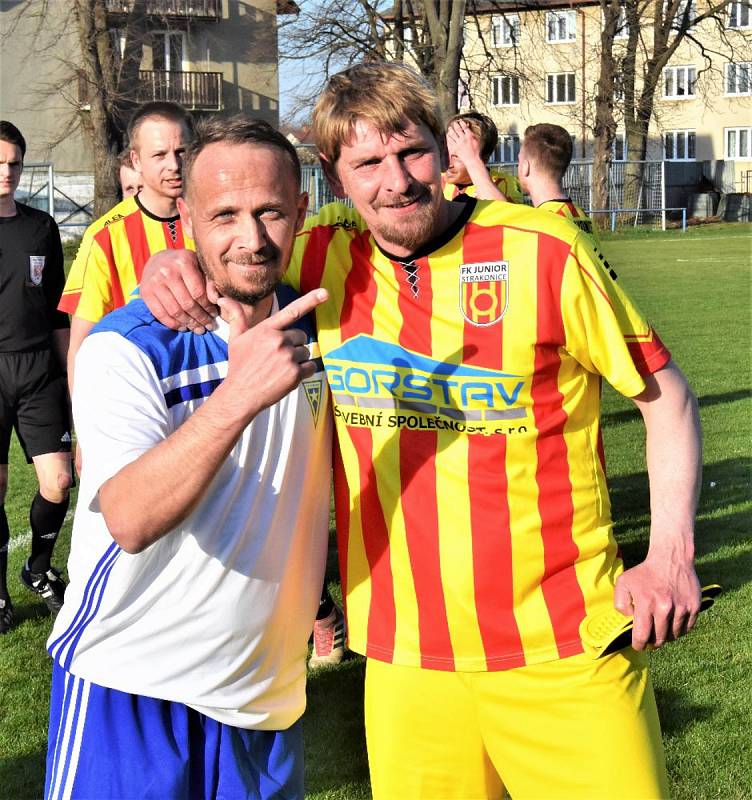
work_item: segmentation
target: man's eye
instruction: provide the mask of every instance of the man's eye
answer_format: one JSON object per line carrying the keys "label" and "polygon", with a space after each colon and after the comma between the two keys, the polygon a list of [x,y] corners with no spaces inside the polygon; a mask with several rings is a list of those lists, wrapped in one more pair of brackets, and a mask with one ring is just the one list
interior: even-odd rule
{"label": "man's eye", "polygon": [[275,220],[279,219],[283,216],[282,213],[279,209],[266,209],[261,212],[261,218],[268,220]]}

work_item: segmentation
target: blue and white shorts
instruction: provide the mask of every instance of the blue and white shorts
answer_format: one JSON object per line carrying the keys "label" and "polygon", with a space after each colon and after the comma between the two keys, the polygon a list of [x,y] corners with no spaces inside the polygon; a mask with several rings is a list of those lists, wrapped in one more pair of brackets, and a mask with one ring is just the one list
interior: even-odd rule
{"label": "blue and white shorts", "polygon": [[53,673],[45,789],[45,800],[129,800],[137,798],[159,800],[303,800],[303,749],[301,721],[284,731],[244,730],[218,722],[180,703],[134,695],[103,687],[74,676],[55,663]]}

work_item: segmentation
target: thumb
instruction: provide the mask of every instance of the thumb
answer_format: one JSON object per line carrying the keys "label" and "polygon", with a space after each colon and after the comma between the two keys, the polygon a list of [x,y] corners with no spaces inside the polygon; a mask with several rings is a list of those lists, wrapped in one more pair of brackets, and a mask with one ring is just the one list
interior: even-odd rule
{"label": "thumb", "polygon": [[241,304],[236,300],[226,297],[219,297],[216,301],[220,308],[221,317],[229,324],[229,339],[232,340],[245,333],[248,329],[247,321]]}
{"label": "thumb", "polygon": [[615,586],[613,603],[616,610],[626,616],[634,616],[634,607],[632,601],[632,597],[626,581],[622,580],[623,575],[617,580]]}

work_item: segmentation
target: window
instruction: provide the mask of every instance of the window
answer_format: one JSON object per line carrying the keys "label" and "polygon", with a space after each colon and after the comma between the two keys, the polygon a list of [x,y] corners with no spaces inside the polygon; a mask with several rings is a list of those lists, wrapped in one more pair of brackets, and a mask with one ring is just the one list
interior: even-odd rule
{"label": "window", "polygon": [[549,43],[574,41],[576,38],[576,11],[570,10],[564,11],[552,11],[548,12],[546,17],[547,33],[547,40]]}
{"label": "window", "polygon": [[741,127],[739,128],[729,128],[725,129],[725,159],[752,159],[752,127]]}
{"label": "window", "polygon": [[669,160],[695,160],[695,156],[696,134],[694,130],[676,130],[665,132],[663,136],[664,152],[664,159]]}
{"label": "window", "polygon": [[495,48],[514,46],[520,43],[520,21],[518,15],[510,15],[508,16],[494,17],[492,20],[492,44]]}
{"label": "window", "polygon": [[747,28],[752,27],[752,3],[748,0],[732,0],[729,6],[728,28]]}
{"label": "window", "polygon": [[[679,30],[685,30],[693,25],[696,15],[695,0],[680,0],[679,6],[673,19],[672,24],[672,29],[676,31]],[[664,15],[668,6],[669,0],[665,0],[664,5]]]}
{"label": "window", "polygon": [[499,75],[492,77],[491,92],[491,103],[495,106],[519,105],[519,80],[518,76]]}
{"label": "window", "polygon": [[617,161],[622,161],[626,160],[627,150],[625,132],[621,131],[617,131],[612,144],[612,160]]}
{"label": "window", "polygon": [[729,63],[725,65],[725,88],[726,94],[732,94],[747,95],[752,94],[752,62],[743,62],[741,63]]}
{"label": "window", "polygon": [[[629,28],[624,5],[621,2],[619,10],[619,14],[614,39],[627,38],[629,34]],[[605,19],[603,21],[605,25]]]}
{"label": "window", "polygon": [[613,86],[613,99],[616,101],[622,101],[624,98],[624,87],[623,76],[620,72],[614,75]]}
{"label": "window", "polygon": [[183,31],[162,31],[154,33],[153,48],[153,69],[171,72],[182,71],[185,58],[185,37]]}
{"label": "window", "polygon": [[494,155],[494,162],[499,163],[504,163],[517,162],[520,148],[520,136],[513,134],[500,134],[496,149]]}
{"label": "window", "polygon": [[695,95],[696,69],[694,66],[677,66],[664,68],[664,87],[663,96],[667,98],[678,98],[691,97]]}
{"label": "window", "polygon": [[551,103],[571,103],[575,102],[575,75],[572,71],[565,73],[548,74],[546,77],[546,102]]}

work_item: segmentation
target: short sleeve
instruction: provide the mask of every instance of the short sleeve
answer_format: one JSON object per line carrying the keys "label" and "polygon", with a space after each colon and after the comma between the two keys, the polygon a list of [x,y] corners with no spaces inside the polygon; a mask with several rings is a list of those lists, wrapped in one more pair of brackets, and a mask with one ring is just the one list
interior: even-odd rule
{"label": "short sleeve", "polygon": [[620,285],[616,276],[586,234],[579,233],[573,243],[564,273],[561,303],[567,352],[588,370],[603,376],[622,394],[633,398],[645,389],[643,376],[656,372],[669,362],[670,353],[646,319]]}
{"label": "short sleeve", "polygon": [[[95,238],[91,243],[83,270],[78,299],[74,312],[69,312],[82,319],[95,323],[114,309],[111,273],[111,266],[105,253],[99,241]],[[69,276],[69,284],[72,276]]]}
{"label": "short sleeve", "polygon": [[95,332],[85,339],[76,357],[73,399],[73,415],[83,462],[83,478],[94,490],[91,495],[96,498],[98,488],[125,466],[134,461],[169,436],[169,418],[162,388],[151,361],[139,348],[116,333],[108,331]]}

